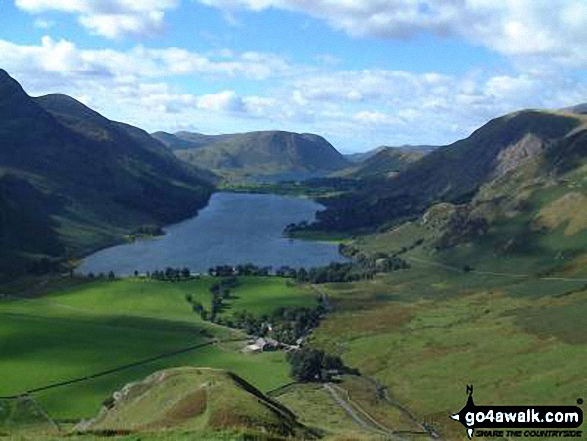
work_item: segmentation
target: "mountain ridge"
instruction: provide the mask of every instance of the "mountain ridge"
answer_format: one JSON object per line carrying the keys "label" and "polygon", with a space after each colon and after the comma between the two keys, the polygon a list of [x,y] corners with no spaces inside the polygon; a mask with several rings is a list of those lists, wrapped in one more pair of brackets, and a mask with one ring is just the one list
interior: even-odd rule
{"label": "mountain ridge", "polygon": [[[533,160],[547,159],[547,153],[577,132],[582,134],[586,120],[583,116],[549,111],[525,110],[500,117],[492,120],[474,132],[467,138],[437,149],[407,167],[395,177],[377,180],[365,188],[337,198],[323,200],[329,209],[318,214],[318,223],[316,227],[345,229],[378,228],[420,215],[434,203],[445,202],[459,204],[469,202],[483,186],[514,172],[520,164]],[[534,173],[547,175],[553,171],[546,162],[543,169]]]}
{"label": "mountain ridge", "polygon": [[377,148],[377,152],[354,164],[349,167],[334,173],[332,177],[338,177],[358,179],[370,179],[386,177],[392,177],[396,174],[404,170],[412,163],[421,159],[427,154],[424,150],[412,149],[405,149],[398,147],[384,147]]}
{"label": "mountain ridge", "polygon": [[176,148],[181,144],[169,144],[179,158],[189,163],[209,169],[226,177],[232,176],[279,180],[285,177],[299,179],[306,177],[323,176],[329,172],[343,168],[348,165],[348,161],[325,139],[317,134],[299,133],[277,130],[269,130],[222,135],[211,135],[192,134],[192,142],[186,132],[181,132],[182,143],[191,143],[192,147],[185,149]]}
{"label": "mountain ridge", "polygon": [[[0,71],[0,248],[4,257],[2,261],[4,268],[19,272],[46,259],[60,261],[119,241],[127,234],[145,224],[164,224],[190,217],[205,205],[212,191],[212,184],[208,179],[209,174],[181,162],[163,145],[138,128],[109,120],[71,97],[56,95],[33,98],[5,71]],[[27,237],[18,227],[23,222],[32,225],[47,225],[43,230],[48,239],[38,242]]]}

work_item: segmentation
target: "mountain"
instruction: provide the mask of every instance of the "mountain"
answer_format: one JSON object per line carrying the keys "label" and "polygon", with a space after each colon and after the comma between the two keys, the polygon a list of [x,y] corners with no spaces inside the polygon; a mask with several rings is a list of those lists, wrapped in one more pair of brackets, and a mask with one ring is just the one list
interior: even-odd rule
{"label": "mountain", "polygon": [[365,152],[348,154],[345,154],[345,158],[352,163],[360,163],[374,156],[381,151],[388,149],[393,148],[401,150],[405,152],[413,152],[418,153],[427,154],[436,149],[438,146],[422,145],[414,145],[392,146],[387,146],[383,145]]}
{"label": "mountain", "polygon": [[524,198],[523,189],[561,184],[572,171],[579,173],[587,157],[587,120],[584,116],[568,113],[528,110],[497,118],[476,131],[468,138],[447,146],[441,147],[410,165],[395,177],[378,179],[361,189],[333,199],[324,199],[329,209],[318,214],[319,223],[313,228],[348,230],[384,228],[421,215],[433,205],[444,202],[457,205],[470,204],[485,198],[486,212],[492,217],[501,210],[505,210],[520,197]]}
{"label": "mountain", "polygon": [[[210,136],[181,132],[173,136],[181,141],[173,141],[167,136],[168,146],[175,149],[175,154],[182,160],[211,170],[226,177],[234,177],[267,180],[294,180],[320,176],[347,166],[348,162],[330,143],[320,136],[311,134],[302,134],[280,131],[263,131],[237,134]],[[183,149],[178,148],[183,143],[191,143],[191,147]],[[159,139],[165,137],[158,133]]]}
{"label": "mountain", "polygon": [[350,162],[354,164],[359,163],[365,160],[370,158],[376,154],[380,151],[386,148],[388,146],[382,146],[363,152],[346,154],[344,155],[346,159]]}
{"label": "mountain", "polygon": [[192,215],[206,204],[212,190],[208,172],[203,172],[178,160],[169,149],[141,129],[109,120],[71,97],[63,95],[51,95],[35,98],[28,96],[21,86],[4,71],[0,69],[0,255],[5,272],[18,272],[48,266],[48,261],[77,257],[84,253],[122,240],[123,236],[145,225],[159,225],[177,221]]}
{"label": "mountain", "polygon": [[131,383],[115,394],[96,419],[79,424],[76,431],[88,433],[137,433],[158,431],[192,433],[241,429],[249,432],[251,439],[257,439],[256,434],[266,434],[261,438],[286,437],[297,436],[304,439],[314,439],[310,431],[298,422],[294,414],[282,405],[266,396],[243,379],[227,371],[203,368],[189,368],[185,367],[166,370],[158,372],[137,383]]}
{"label": "mountain", "polygon": [[564,112],[579,114],[583,114],[581,115],[587,114],[587,103],[583,103],[585,104],[581,104],[563,109],[561,110]]}
{"label": "mountain", "polygon": [[365,179],[391,177],[400,172],[406,169],[408,165],[424,157],[426,153],[422,150],[391,147],[380,147],[377,152],[358,163],[334,173],[332,176],[357,179]]}
{"label": "mountain", "polygon": [[152,136],[164,144],[172,150],[183,150],[201,147],[218,141],[225,140],[240,136],[234,134],[212,135],[208,135],[197,133],[182,131],[172,134],[160,131],[152,134]]}

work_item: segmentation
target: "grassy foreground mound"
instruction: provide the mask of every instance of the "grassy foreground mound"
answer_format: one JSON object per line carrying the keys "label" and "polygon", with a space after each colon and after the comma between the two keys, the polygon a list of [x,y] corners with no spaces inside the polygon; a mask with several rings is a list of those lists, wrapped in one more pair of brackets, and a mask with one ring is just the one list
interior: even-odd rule
{"label": "grassy foreground mound", "polygon": [[225,371],[206,368],[189,368],[185,367],[160,371],[139,382],[129,384],[114,394],[112,399],[95,420],[80,424],[78,428],[83,432],[106,433],[150,432],[164,430],[196,431],[201,430],[221,430],[239,428],[251,429],[264,433],[280,436],[303,436],[311,434],[296,419],[295,415],[285,407],[267,397],[254,387],[236,375]]}

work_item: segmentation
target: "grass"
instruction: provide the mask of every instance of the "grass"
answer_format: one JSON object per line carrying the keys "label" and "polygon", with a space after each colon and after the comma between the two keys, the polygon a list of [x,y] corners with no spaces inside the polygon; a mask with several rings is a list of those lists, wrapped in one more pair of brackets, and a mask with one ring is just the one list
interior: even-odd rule
{"label": "grass", "polygon": [[[198,430],[197,435],[197,441],[248,441],[252,440],[259,441],[284,441],[289,438],[280,437],[256,431],[243,429],[215,431],[217,430]],[[70,441],[104,441],[105,437],[102,435],[78,435],[58,433],[59,432],[40,429],[31,429],[18,433],[14,433],[3,435],[0,431],[0,440],[7,441],[26,441],[35,440],[52,441],[63,440],[65,435]],[[114,438],[118,441],[194,441],[194,431],[177,430],[175,431],[168,431],[127,435],[121,435]]]}
{"label": "grass", "polygon": [[[52,383],[93,374],[116,367],[174,351],[216,338],[245,338],[241,334],[203,321],[193,312],[185,298],[187,292],[203,299],[211,297],[208,290],[213,280],[203,279],[185,283],[147,282],[129,279],[114,282],[60,283],[48,294],[36,298],[0,301],[0,370],[2,377],[0,384],[0,395],[11,395]],[[54,419],[74,419],[93,416],[99,408],[102,401],[118,388],[129,382],[145,376],[156,370],[176,366],[204,366],[230,369],[265,392],[290,382],[289,369],[282,353],[267,353],[255,355],[244,355],[239,352],[245,342],[219,344],[129,369],[93,380],[37,394],[37,399]],[[248,278],[235,292],[239,298],[234,301],[234,311],[241,303],[254,312],[263,312],[276,305],[275,301],[284,301],[296,289],[288,287],[281,279],[262,279]],[[310,296],[302,297],[291,302],[314,301]]]}
{"label": "grass", "polygon": [[294,412],[302,423],[308,427],[317,429],[321,431],[326,435],[333,435],[346,434],[347,436],[358,435],[367,435],[368,433],[352,420],[348,416],[344,410],[335,404],[333,399],[321,384],[304,384],[291,387],[283,394],[275,398]]}
{"label": "grass", "polygon": [[[438,249],[436,239],[444,232],[419,222],[407,223],[388,231],[355,240],[353,244],[365,253],[398,253],[411,264],[411,269],[378,276],[374,280],[351,283],[322,285],[321,290],[327,293],[335,310],[312,336],[311,344],[342,356],[344,362],[388,387],[390,395],[413,413],[418,421],[431,424],[446,439],[464,439],[462,427],[448,419],[448,415],[462,408],[466,400],[465,385],[474,384],[476,404],[495,404],[574,405],[587,389],[584,367],[587,362],[587,280],[587,232],[581,204],[585,196],[554,185],[528,195],[524,210],[494,218],[486,234],[448,249]],[[362,406],[377,415],[378,407],[369,407],[372,397],[364,386],[354,392]],[[383,418],[397,425],[391,415]]]}
{"label": "grass", "polygon": [[160,371],[126,388],[111,410],[104,412],[88,426],[88,431],[103,431],[108,430],[149,432],[168,429],[199,430],[208,428],[229,429],[236,427],[245,427],[263,429],[270,433],[286,436],[295,433],[298,427],[295,417],[277,406],[260,392],[239,378],[223,370],[209,369],[180,368]]}
{"label": "grass", "polygon": [[[288,279],[276,277],[242,277],[238,286],[231,290],[232,298],[226,302],[227,308],[224,315],[230,315],[237,311],[246,311],[258,316],[272,313],[278,306],[287,307],[311,307],[316,305],[315,293],[307,287],[302,285],[298,285]],[[208,299],[205,305],[209,303],[210,297],[208,293]]]}
{"label": "grass", "polygon": [[[569,290],[564,283],[540,282],[558,292],[567,289],[568,293],[557,297],[550,295],[531,295],[530,286],[539,283],[535,279],[523,283],[502,280],[497,288],[487,287],[486,277],[444,271],[444,278],[438,273],[444,270],[416,268],[371,282],[349,285],[332,285],[324,287],[336,310],[313,336],[313,344],[342,355],[344,362],[360,369],[364,375],[375,378],[389,388],[390,394],[414,413],[420,421],[430,423],[449,439],[461,439],[462,428],[448,420],[447,415],[463,406],[466,396],[464,392],[465,385],[474,383],[476,403],[481,404],[547,404],[573,405],[587,387],[587,379],[583,373],[587,358],[587,323],[584,319],[587,290]],[[526,291],[521,296],[516,290]]]}

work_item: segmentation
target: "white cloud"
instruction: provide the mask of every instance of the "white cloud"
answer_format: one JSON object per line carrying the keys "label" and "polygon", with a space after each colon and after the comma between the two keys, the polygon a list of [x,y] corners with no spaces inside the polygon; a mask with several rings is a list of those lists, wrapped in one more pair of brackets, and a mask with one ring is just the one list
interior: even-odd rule
{"label": "white cloud", "polygon": [[377,111],[361,111],[354,115],[354,119],[358,121],[359,123],[379,126],[384,125],[393,125],[402,124],[402,120],[396,116]]}
{"label": "white cloud", "polygon": [[[355,70],[337,70],[335,66],[315,68],[293,65],[275,55],[254,52],[240,53],[226,49],[213,52],[197,53],[177,48],[152,49],[140,46],[125,51],[83,49],[66,40],[56,40],[46,35],[39,45],[27,46],[0,40],[0,57],[3,67],[33,95],[58,92],[81,98],[107,117],[131,123],[152,131],[188,129],[211,133],[268,129],[272,128],[317,133],[327,136],[336,145],[345,149],[374,147],[381,144],[430,143],[448,143],[466,135],[494,117],[527,107],[563,107],[587,101],[587,82],[556,72],[527,72],[492,75],[480,72],[456,75],[375,69]],[[183,89],[172,79],[186,76],[215,80],[236,78],[259,89],[255,94],[245,93],[225,83],[219,88],[195,92]]]}
{"label": "white cloud", "polygon": [[587,3],[583,0],[362,0],[196,0],[201,3],[223,9],[233,11],[243,8],[257,11],[272,8],[303,12],[326,21],[334,28],[358,37],[409,38],[422,33],[429,33],[441,36],[462,37],[477,45],[483,46],[508,56],[545,57],[550,61],[568,66],[587,66]]}
{"label": "white cloud", "polygon": [[128,34],[148,35],[159,32],[163,26],[165,11],[176,7],[179,0],[142,0],[138,1],[128,0],[15,0],[16,7],[33,14],[37,14],[49,11],[58,11],[77,15],[79,23],[92,33],[113,39]]}
{"label": "white cloud", "polygon": [[205,95],[198,98],[197,103],[198,108],[205,110],[208,110],[233,113],[244,112],[246,111],[245,103],[241,97],[237,96],[236,92],[229,90],[218,93]]}
{"label": "white cloud", "polygon": [[22,70],[30,70],[34,69],[72,74],[96,74],[119,78],[146,78],[173,75],[199,74],[214,77],[234,77],[239,76],[253,80],[262,80],[276,76],[288,76],[291,72],[291,66],[284,60],[272,54],[255,53],[249,52],[241,54],[227,51],[223,51],[220,57],[214,57],[177,48],[150,49],[139,46],[127,51],[117,51],[108,49],[90,50],[80,49],[73,42],[66,40],[57,41],[46,35],[38,46],[17,45],[8,41],[0,40],[0,58],[7,69]]}

